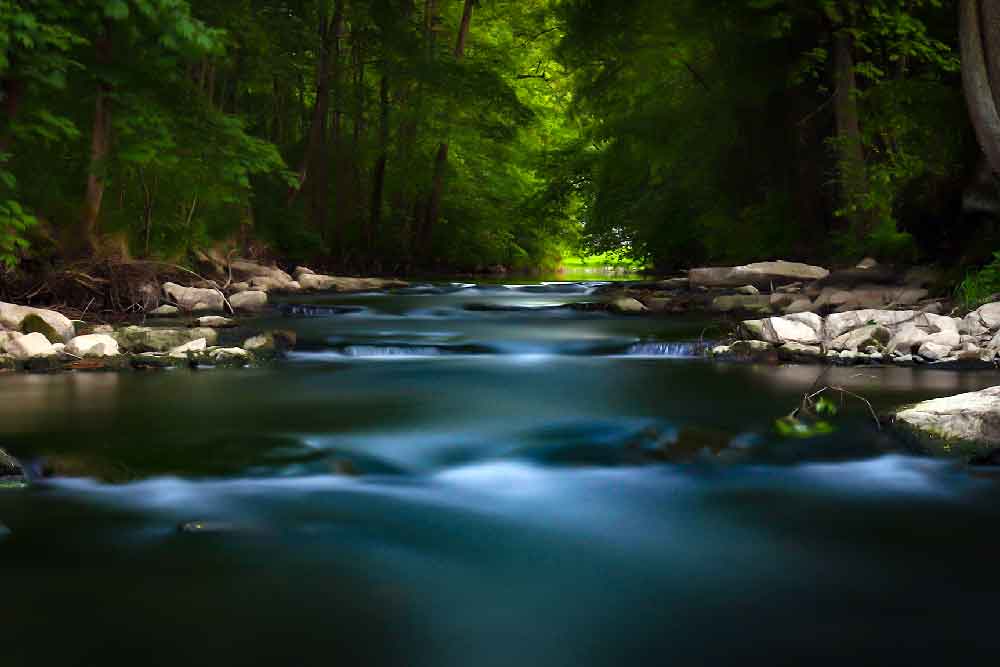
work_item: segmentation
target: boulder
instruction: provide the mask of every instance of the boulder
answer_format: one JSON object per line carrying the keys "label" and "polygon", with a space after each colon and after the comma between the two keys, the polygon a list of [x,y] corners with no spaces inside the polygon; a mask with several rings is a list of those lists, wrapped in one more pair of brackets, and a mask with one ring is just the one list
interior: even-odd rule
{"label": "boulder", "polygon": [[244,341],[243,348],[258,358],[270,358],[294,348],[297,341],[295,332],[289,331],[271,331],[250,338]]}
{"label": "boulder", "polygon": [[38,358],[49,357],[56,355],[57,353],[52,344],[43,334],[35,332],[9,341],[6,346],[7,353],[11,355],[15,360],[22,361]]}
{"label": "boulder", "polygon": [[165,304],[147,313],[151,317],[175,317],[179,315],[180,311],[177,307]]}
{"label": "boulder", "polygon": [[238,323],[234,320],[219,316],[205,316],[197,319],[196,321],[199,327],[216,328],[232,328],[238,326]]}
{"label": "boulder", "polygon": [[736,290],[738,294],[750,296],[757,296],[761,294],[760,290],[756,287],[752,285],[746,285],[741,287]]}
{"label": "boulder", "polygon": [[774,317],[763,320],[760,339],[771,344],[780,345],[791,342],[807,345],[819,345],[822,341],[821,337],[813,327],[809,324],[784,317]]}
{"label": "boulder", "polygon": [[214,365],[222,367],[242,367],[248,365],[252,359],[251,354],[247,351],[241,348],[216,348],[208,352],[208,357]]}
{"label": "boulder", "polygon": [[713,300],[712,309],[718,312],[751,311],[761,312],[765,314],[771,312],[770,297],[761,295],[741,295],[735,295],[719,296]]}
{"label": "boulder", "polygon": [[805,324],[811,327],[817,334],[822,339],[825,326],[824,328],[824,319],[815,313],[807,312],[801,313],[794,313],[786,315],[784,319]]}
{"label": "boulder", "polygon": [[867,257],[860,262],[856,266],[857,269],[867,270],[877,268],[879,264],[875,258]]}
{"label": "boulder", "polygon": [[172,301],[182,310],[192,312],[200,312],[209,311],[220,312],[224,310],[225,302],[222,292],[216,289],[187,287],[168,282],[163,285],[163,290],[167,297]]}
{"label": "boulder", "polygon": [[[75,336],[75,325],[67,318],[61,314],[54,311],[0,302],[0,325],[13,330],[23,331],[25,320],[28,319],[28,328],[34,329],[24,333],[41,333],[47,337],[52,336],[50,340],[58,342],[67,342]],[[47,331],[37,331],[40,324],[44,324]]]}
{"label": "boulder", "polygon": [[941,361],[951,356],[953,351],[953,347],[930,342],[921,345],[918,352],[919,356],[929,361]]}
{"label": "boulder", "polygon": [[280,282],[287,283],[293,280],[291,276],[277,267],[266,266],[249,260],[242,259],[231,262],[231,268],[234,274],[241,278],[251,279],[260,278],[271,278]]}
{"label": "boulder", "polygon": [[826,329],[828,337],[835,339],[851,331],[873,324],[878,324],[893,329],[908,323],[912,323],[918,315],[929,317],[929,315],[920,314],[913,311],[894,311],[867,309],[829,315],[826,319]]}
{"label": "boulder", "polygon": [[757,340],[744,340],[737,341],[730,346],[730,351],[732,355],[745,358],[758,360],[772,357],[775,349],[772,345],[766,342]]}
{"label": "boulder", "polygon": [[301,274],[296,277],[303,290],[325,291],[334,290],[340,292],[358,292],[406,287],[410,284],[403,281],[387,279],[338,277],[313,274]]}
{"label": "boulder", "polygon": [[236,294],[231,297],[230,302],[234,310],[251,312],[263,310],[268,306],[268,297],[266,292],[260,291],[248,291]]}
{"label": "boulder", "polygon": [[0,331],[0,353],[6,353],[7,345],[12,341],[23,336],[23,334],[19,332],[5,331]]}
{"label": "boulder", "polygon": [[250,289],[261,291],[285,291],[290,292],[302,290],[299,282],[284,279],[272,276],[253,277],[250,281]]}
{"label": "boulder", "polygon": [[810,312],[816,308],[815,304],[809,298],[798,298],[783,310],[787,314],[792,314]]}
{"label": "boulder", "polygon": [[779,358],[784,361],[795,362],[802,362],[817,361],[823,358],[824,354],[822,348],[818,346],[804,345],[800,343],[790,342],[779,347],[777,351]]}
{"label": "boulder", "polygon": [[799,263],[780,261],[754,263],[743,266],[692,269],[689,273],[690,284],[694,287],[700,286],[714,288],[730,287],[734,288],[749,285],[760,287],[767,287],[795,282],[819,280],[829,276],[829,271],[823,268]]}
{"label": "boulder", "polygon": [[89,335],[79,336],[71,340],[66,347],[66,352],[74,356],[85,358],[90,357],[108,357],[117,356],[120,354],[118,341],[110,335],[104,334],[91,334]]}
{"label": "boulder", "polygon": [[942,331],[928,336],[927,342],[946,347],[952,350],[960,348],[962,344],[961,335],[956,331]]}
{"label": "boulder", "polygon": [[880,325],[869,325],[842,335],[832,340],[829,345],[829,349],[840,351],[854,351],[865,350],[870,347],[881,349],[890,341],[892,334],[890,330]]}
{"label": "boulder", "polygon": [[934,449],[940,453],[967,452],[984,447],[991,448],[1000,445],[1000,386],[981,391],[927,401],[901,410],[894,415],[895,424],[922,436],[935,445]]}
{"label": "boulder", "polygon": [[646,312],[649,309],[636,299],[628,297],[624,297],[613,300],[609,305],[609,309],[614,312],[624,314],[637,314]]}
{"label": "boulder", "polygon": [[298,281],[301,275],[316,275],[316,272],[312,270],[307,267],[301,266],[297,266],[293,271],[293,275]]}
{"label": "boulder", "polygon": [[890,353],[895,352],[899,352],[905,355],[911,354],[921,346],[928,341],[930,334],[919,328],[913,324],[907,324],[900,328],[889,341],[887,345],[887,349]]}
{"label": "boulder", "polygon": [[186,357],[188,353],[201,352],[205,351],[208,346],[208,342],[206,338],[201,338],[194,340],[169,350],[169,355],[173,357]]}
{"label": "boulder", "polygon": [[206,338],[210,346],[218,341],[218,334],[214,329],[206,328],[178,329],[129,326],[117,332],[116,337],[121,347],[130,352],[136,353],[151,352],[166,352],[200,338]]}

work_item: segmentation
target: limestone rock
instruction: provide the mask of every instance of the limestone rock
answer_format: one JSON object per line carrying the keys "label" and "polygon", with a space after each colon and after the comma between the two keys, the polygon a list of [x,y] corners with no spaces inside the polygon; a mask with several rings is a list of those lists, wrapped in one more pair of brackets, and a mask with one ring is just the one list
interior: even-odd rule
{"label": "limestone rock", "polygon": [[172,301],[182,310],[192,312],[198,312],[209,311],[220,312],[224,310],[224,296],[218,289],[186,287],[167,282],[163,286],[163,290],[167,297]]}
{"label": "limestone rock", "polygon": [[741,287],[736,290],[738,294],[750,296],[756,296],[761,294],[760,290],[756,287],[752,285],[746,285]]}
{"label": "limestone rock", "polygon": [[53,347],[52,343],[42,334],[36,332],[19,337],[8,342],[6,346],[7,353],[17,360],[22,361],[38,358],[55,356],[57,352]]}
{"label": "limestone rock", "polygon": [[299,274],[297,277],[302,289],[324,291],[334,290],[340,292],[358,292],[406,287],[410,284],[403,281],[372,278],[358,278],[340,277],[312,274]]}
{"label": "limestone rock", "polygon": [[791,342],[807,345],[817,345],[822,342],[821,337],[813,327],[809,324],[784,317],[773,317],[764,320],[761,339],[769,343],[780,345]]}
{"label": "limestone rock", "polygon": [[243,311],[250,311],[250,312],[262,310],[268,306],[268,297],[266,292],[260,291],[248,291],[235,294],[230,298],[230,302],[234,310]]}
{"label": "limestone rock", "polygon": [[234,320],[228,318],[217,316],[205,316],[197,319],[197,323],[199,327],[214,328],[214,329],[223,328],[230,328],[238,326],[238,323]]}
{"label": "limestone rock", "polygon": [[991,331],[995,331],[1000,329],[1000,302],[984,305],[975,312],[984,326]]}
{"label": "limestone rock", "polygon": [[779,347],[777,351],[779,358],[784,361],[796,362],[809,361],[817,361],[824,357],[822,348],[818,346],[804,345],[800,343],[790,342]]}
{"label": "limestone rock", "polygon": [[910,354],[929,340],[929,334],[913,324],[907,324],[900,328],[889,341],[886,348],[890,352],[899,352],[906,355]]}
{"label": "limestone rock", "polygon": [[760,287],[768,287],[772,284],[779,285],[799,281],[810,281],[822,279],[829,275],[829,271],[823,268],[799,263],[780,261],[754,263],[743,266],[692,269],[689,273],[690,284],[694,287],[740,287],[748,284]]}
{"label": "limestone rock", "polygon": [[249,352],[241,348],[217,348],[209,351],[208,355],[214,365],[225,367],[242,367],[248,365],[252,358]]}
{"label": "limestone rock", "polygon": [[75,336],[75,325],[67,318],[61,314],[54,311],[0,302],[0,325],[13,330],[21,330],[26,318],[30,318],[28,322],[40,322],[44,323],[56,342],[67,342]]}
{"label": "limestone rock", "polygon": [[172,349],[168,351],[171,356],[186,356],[190,353],[197,352],[202,352],[206,350],[208,346],[208,342],[206,338],[199,338]]}
{"label": "limestone rock", "polygon": [[923,402],[896,413],[895,422],[934,439],[945,443],[1000,446],[1000,387],[993,387],[986,390]]}
{"label": "limestone rock", "polygon": [[636,314],[645,312],[649,309],[636,299],[628,297],[622,297],[613,301],[609,304],[609,308],[614,312],[625,314]]}
{"label": "limestone rock", "polygon": [[869,347],[880,349],[890,341],[892,334],[890,330],[880,325],[869,325],[842,335],[831,341],[829,347],[834,350],[841,351],[853,351],[864,350]]}
{"label": "limestone rock", "polygon": [[241,259],[232,262],[231,267],[234,274],[241,278],[246,278],[251,280],[257,278],[270,278],[285,283],[291,282],[293,280],[291,276],[277,267],[266,266],[249,260]]}
{"label": "limestone rock", "polygon": [[151,317],[174,317],[179,315],[180,311],[177,307],[169,305],[163,305],[147,313]]}
{"label": "limestone rock", "polygon": [[715,299],[712,304],[712,309],[719,312],[748,311],[760,311],[766,313],[771,311],[770,296],[754,295],[742,295],[734,295],[720,296]]}
{"label": "limestone rock", "polygon": [[110,335],[104,334],[91,334],[74,338],[68,344],[65,351],[74,356],[86,358],[89,357],[112,357],[120,354],[118,341]]}
{"label": "limestone rock", "polygon": [[930,361],[940,361],[945,359],[951,355],[953,350],[950,346],[927,342],[922,345],[918,351],[919,356]]}
{"label": "limestone rock", "polygon": [[13,340],[22,337],[23,333],[12,331],[0,331],[0,353],[6,352],[6,346]]}
{"label": "limestone rock", "polygon": [[792,314],[810,312],[816,308],[815,304],[809,298],[798,298],[783,310],[787,314]]}
{"label": "limestone rock", "polygon": [[155,352],[166,352],[200,338],[206,338],[210,346],[218,341],[218,334],[214,329],[208,328],[176,329],[130,326],[117,332],[116,337],[121,347],[132,353]]}

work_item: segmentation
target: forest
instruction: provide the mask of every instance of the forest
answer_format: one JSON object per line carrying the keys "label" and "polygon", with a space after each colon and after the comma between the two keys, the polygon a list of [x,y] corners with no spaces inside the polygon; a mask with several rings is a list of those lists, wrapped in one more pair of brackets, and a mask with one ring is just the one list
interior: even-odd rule
{"label": "forest", "polygon": [[[330,0],[0,0],[0,70],[3,110],[0,133],[0,259],[4,272],[30,272],[88,257],[147,258],[183,263],[197,250],[233,243],[261,247],[290,262],[307,261],[345,271],[394,273],[553,269],[568,257],[602,254],[642,264],[660,273],[697,265],[784,257],[837,263],[872,255],[884,261],[941,263],[958,271],[979,269],[999,247],[995,171],[1000,165],[1000,127],[990,81],[1000,68],[993,3],[966,0]],[[983,104],[968,106],[963,89]]]}

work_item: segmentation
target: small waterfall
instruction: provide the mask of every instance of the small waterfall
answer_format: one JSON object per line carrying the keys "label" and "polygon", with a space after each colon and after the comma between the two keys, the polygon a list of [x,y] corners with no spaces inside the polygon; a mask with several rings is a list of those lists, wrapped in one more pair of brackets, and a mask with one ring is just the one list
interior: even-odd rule
{"label": "small waterfall", "polygon": [[688,341],[684,342],[655,342],[639,343],[631,346],[624,356],[671,358],[695,358],[703,356],[709,344],[705,342],[695,341]]}

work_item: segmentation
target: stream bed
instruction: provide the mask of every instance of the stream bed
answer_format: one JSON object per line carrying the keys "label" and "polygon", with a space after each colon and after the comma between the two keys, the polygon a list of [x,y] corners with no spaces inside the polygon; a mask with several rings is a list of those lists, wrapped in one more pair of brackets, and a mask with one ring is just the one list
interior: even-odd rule
{"label": "stream bed", "polygon": [[[593,299],[594,282],[526,285],[427,284],[386,294],[295,296],[259,326],[296,330],[300,346],[287,360],[260,369],[0,376],[0,446],[26,462],[38,482],[25,489],[0,489],[0,665],[424,665],[442,667],[789,664],[820,663],[971,664],[995,657],[1000,475],[919,457],[875,425],[862,405],[847,405],[834,434],[803,440],[780,440],[771,428],[817,380],[817,367],[715,364],[697,354],[701,342],[719,333],[706,321],[682,317],[624,317],[569,308]],[[999,373],[865,367],[833,369],[825,380],[863,394],[879,409],[1000,384]]]}

